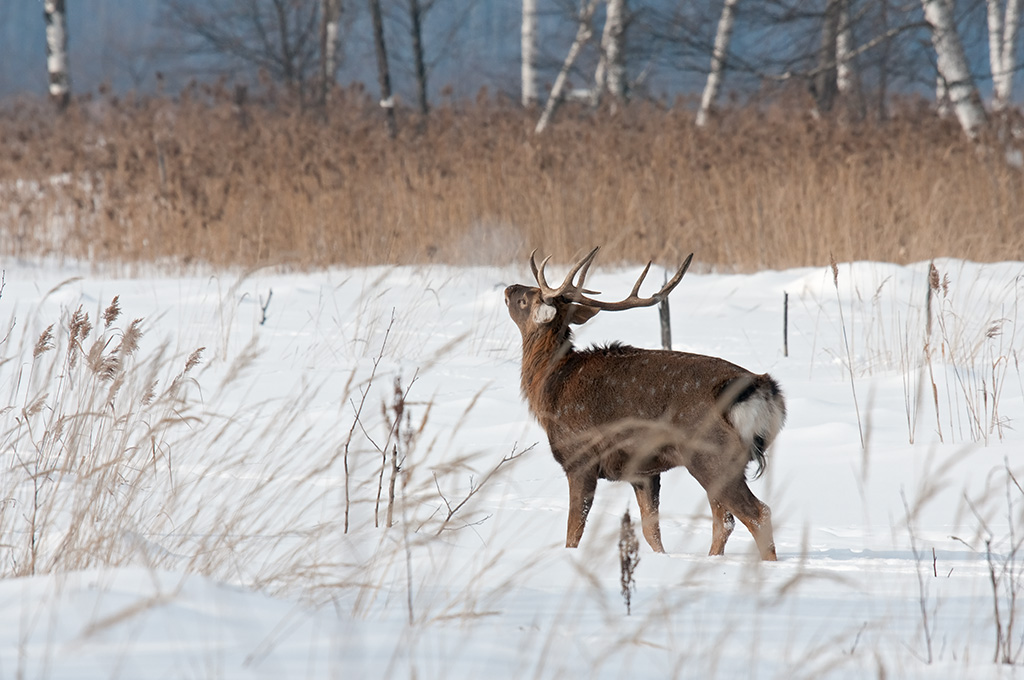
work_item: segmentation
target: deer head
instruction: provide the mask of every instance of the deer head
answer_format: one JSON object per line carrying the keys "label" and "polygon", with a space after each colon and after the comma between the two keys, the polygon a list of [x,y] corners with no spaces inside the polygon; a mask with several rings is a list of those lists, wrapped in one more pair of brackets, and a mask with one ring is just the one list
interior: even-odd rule
{"label": "deer head", "polygon": [[650,261],[641,273],[628,296],[617,302],[597,300],[588,296],[601,294],[584,288],[585,280],[599,248],[595,248],[574,265],[557,288],[552,288],[547,282],[544,272],[550,256],[537,265],[535,251],[531,254],[530,263],[537,287],[517,285],[509,286],[505,292],[505,300],[511,317],[524,335],[547,331],[562,335],[566,334],[570,324],[584,324],[601,311],[616,311],[655,305],[664,300],[679,283],[689,267],[693,256],[692,252],[669,281],[654,295],[645,298],[639,297],[639,290],[651,266]]}

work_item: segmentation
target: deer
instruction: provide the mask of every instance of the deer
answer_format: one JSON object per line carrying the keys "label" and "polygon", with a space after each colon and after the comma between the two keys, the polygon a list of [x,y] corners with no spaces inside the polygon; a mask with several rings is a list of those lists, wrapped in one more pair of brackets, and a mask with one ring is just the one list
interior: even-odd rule
{"label": "deer", "polygon": [[585,289],[585,280],[599,249],[595,248],[571,267],[560,286],[550,287],[544,274],[550,255],[537,266],[535,250],[529,259],[536,286],[510,285],[504,290],[505,304],[522,337],[521,389],[530,411],[547,434],[551,453],[567,475],[569,496],[566,548],[578,548],[600,479],[629,482],[635,491],[644,538],[655,552],[664,553],[659,520],[661,473],[684,466],[706,491],[712,515],[712,540],[709,555],[722,555],[737,518],[751,533],[762,560],[777,560],[769,507],[753,495],[747,483],[747,467],[755,463],[754,480],[765,471],[768,450],[785,422],[786,410],[782,389],[769,374],[756,374],[721,358],[678,351],[637,348],[617,343],[583,349],[574,348],[571,326],[583,324],[602,311],[611,312],[651,306],[663,301],[681,281],[693,258],[692,252],[657,294],[641,298],[640,289],[652,263],[648,262],[628,295],[618,302],[591,298],[602,293]]}

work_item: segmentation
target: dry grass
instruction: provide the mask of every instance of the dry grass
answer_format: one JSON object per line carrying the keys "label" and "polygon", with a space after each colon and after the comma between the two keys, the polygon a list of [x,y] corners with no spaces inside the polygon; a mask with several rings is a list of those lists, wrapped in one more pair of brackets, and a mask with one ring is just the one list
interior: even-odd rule
{"label": "dry grass", "polygon": [[335,92],[328,123],[269,93],[259,100],[241,98],[222,90],[197,88],[178,98],[99,98],[78,100],[63,119],[35,102],[10,104],[0,110],[0,252],[9,255],[45,254],[94,260],[195,262],[248,266],[283,263],[301,267],[428,262],[491,264],[522,258],[535,246],[566,260],[586,244],[603,244],[621,260],[673,260],[693,250],[704,264],[741,271],[828,263],[831,252],[838,260],[918,261],[946,255],[984,261],[1024,258],[1024,174],[1006,165],[1001,154],[968,144],[953,123],[939,121],[922,106],[906,105],[890,123],[854,126],[816,121],[797,107],[776,104],[725,113],[711,129],[697,130],[687,109],[636,105],[615,117],[567,108],[544,136],[533,135],[534,114],[494,99],[440,107],[425,124],[405,118],[398,139],[389,140],[371,98],[359,90]]}
{"label": "dry grass", "polygon": [[[0,419],[0,578],[68,572],[99,567],[137,566],[200,574],[259,590],[296,595],[318,601],[340,590],[351,595],[353,608],[370,607],[395,574],[409,573],[409,551],[443,543],[445,534],[485,522],[476,495],[531,447],[516,448],[495,463],[492,449],[429,458],[432,448],[445,446],[441,435],[417,445],[434,402],[406,401],[410,390],[398,390],[378,416],[373,399],[389,391],[375,389],[376,362],[369,373],[354,365],[337,398],[339,413],[325,421],[309,417],[324,385],[308,385],[279,399],[236,402],[225,394],[236,388],[256,356],[246,350],[225,367],[220,388],[212,388],[204,371],[203,348],[174,356],[165,343],[145,352],[139,348],[147,321],[123,319],[117,297],[103,311],[67,310],[38,336],[22,335],[18,344],[0,338],[0,363],[8,377]],[[387,526],[377,520],[384,511],[381,494],[387,470],[392,472]],[[410,599],[409,618],[435,616],[437,611],[414,611]],[[471,416],[469,406],[455,429]],[[355,403],[369,396],[366,410]]]}

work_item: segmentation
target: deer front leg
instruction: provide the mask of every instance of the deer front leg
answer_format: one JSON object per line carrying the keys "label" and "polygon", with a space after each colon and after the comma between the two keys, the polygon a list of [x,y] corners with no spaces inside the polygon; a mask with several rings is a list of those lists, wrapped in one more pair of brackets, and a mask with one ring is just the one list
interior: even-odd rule
{"label": "deer front leg", "polygon": [[642,530],[645,538],[655,552],[664,553],[660,530],[659,514],[660,492],[660,475],[656,474],[632,484],[634,489],[640,511]]}
{"label": "deer front leg", "polygon": [[566,547],[573,548],[578,546],[584,531],[586,520],[594,500],[598,477],[596,471],[588,470],[582,470],[567,473],[569,488],[569,508],[566,543]]}

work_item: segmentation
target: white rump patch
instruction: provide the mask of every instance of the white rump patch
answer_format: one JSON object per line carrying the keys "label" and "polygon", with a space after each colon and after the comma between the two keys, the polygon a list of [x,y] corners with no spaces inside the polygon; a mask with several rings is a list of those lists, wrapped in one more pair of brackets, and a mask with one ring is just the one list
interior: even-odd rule
{"label": "white rump patch", "polygon": [[750,398],[731,407],[728,412],[729,420],[737,431],[744,443],[749,446],[753,443],[755,436],[760,435],[765,441],[765,445],[770,445],[782,426],[783,415],[775,403],[765,398],[764,394],[758,393]]}
{"label": "white rump patch", "polygon": [[556,308],[547,304],[541,304],[533,311],[533,321],[538,324],[546,324],[553,320],[556,315]]}

